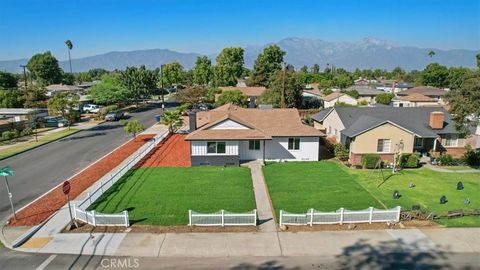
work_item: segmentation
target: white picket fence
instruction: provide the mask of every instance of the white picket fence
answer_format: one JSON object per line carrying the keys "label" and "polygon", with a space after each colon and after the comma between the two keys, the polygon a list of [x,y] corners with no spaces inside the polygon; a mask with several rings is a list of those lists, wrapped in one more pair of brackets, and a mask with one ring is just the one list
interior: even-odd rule
{"label": "white picket fence", "polygon": [[189,226],[245,226],[257,226],[257,210],[255,209],[251,211],[246,213],[236,213],[230,212],[223,210],[213,213],[203,213],[195,212],[191,210],[188,211],[189,219]]}
{"label": "white picket fence", "polygon": [[397,206],[396,208],[388,209],[384,210],[371,207],[365,210],[353,211],[342,208],[334,212],[323,212],[311,209],[306,213],[299,214],[291,213],[281,210],[280,211],[279,221],[280,225],[309,225],[311,226],[319,224],[333,224],[356,223],[388,222],[398,222],[400,219],[401,206]]}
{"label": "white picket fence", "polygon": [[87,211],[86,209],[111,187],[152,150],[169,134],[166,132],[156,136],[146,143],[127,159],[113,170],[105,175],[100,180],[99,185],[90,192],[87,192],[87,196],[80,202],[72,205],[74,218],[92,225],[95,226],[99,225],[110,226],[129,226],[129,221],[128,212],[124,211],[120,213],[108,214],[99,213],[94,211]]}

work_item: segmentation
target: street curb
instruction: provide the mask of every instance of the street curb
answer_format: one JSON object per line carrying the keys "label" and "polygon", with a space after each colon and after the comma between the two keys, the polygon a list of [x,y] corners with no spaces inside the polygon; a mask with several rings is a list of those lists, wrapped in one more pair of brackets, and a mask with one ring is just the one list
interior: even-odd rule
{"label": "street curb", "polygon": [[70,134],[63,136],[51,141],[46,142],[18,152],[6,157],[0,158],[0,161],[5,160],[7,159],[18,155],[40,147],[57,141],[61,139],[65,138],[83,131],[82,129],[76,129],[76,131]]}

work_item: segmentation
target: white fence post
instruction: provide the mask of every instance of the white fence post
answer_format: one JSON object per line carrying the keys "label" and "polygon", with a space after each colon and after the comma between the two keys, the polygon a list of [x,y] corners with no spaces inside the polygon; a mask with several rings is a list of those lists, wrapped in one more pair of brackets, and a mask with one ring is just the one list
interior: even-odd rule
{"label": "white fence post", "polygon": [[189,222],[188,226],[192,226],[192,210],[188,210]]}
{"label": "white fence post", "polygon": [[399,222],[400,220],[401,206],[397,206],[397,216],[396,221]]}
{"label": "white fence post", "polygon": [[340,225],[343,225],[344,215],[344,208],[342,208],[344,207],[340,208]]}
{"label": "white fence post", "polygon": [[129,225],[129,220],[128,211],[126,210],[124,210],[125,223],[125,227],[127,227],[128,229]]}
{"label": "white fence post", "polygon": [[256,226],[257,224],[257,209],[254,209],[254,221],[253,225]]}
{"label": "white fence post", "polygon": [[73,214],[75,221],[77,218],[77,216],[76,205],[74,202],[73,207]]}
{"label": "white fence post", "polygon": [[369,216],[369,224],[373,223],[372,222],[373,214],[373,210],[374,208],[373,207],[369,207],[369,213],[370,211]]}
{"label": "white fence post", "polygon": [[310,226],[313,226],[313,220],[314,210],[312,207],[310,210],[310,222],[309,220]]}
{"label": "white fence post", "polygon": [[89,200],[89,205],[91,205],[92,204],[90,192],[87,192],[87,196]]}
{"label": "white fence post", "polygon": [[224,210],[221,210],[221,216],[222,226],[223,228],[225,224],[224,217]]}
{"label": "white fence post", "polygon": [[96,215],[95,210],[92,210],[92,218],[93,226],[96,227]]}
{"label": "white fence post", "polygon": [[279,225],[282,226],[283,216],[283,210],[280,210],[279,217]]}

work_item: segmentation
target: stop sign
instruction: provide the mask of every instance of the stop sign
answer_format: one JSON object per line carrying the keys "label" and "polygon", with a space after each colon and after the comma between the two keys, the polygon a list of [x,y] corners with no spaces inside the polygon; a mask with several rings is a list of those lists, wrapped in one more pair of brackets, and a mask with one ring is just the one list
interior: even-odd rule
{"label": "stop sign", "polygon": [[70,183],[68,182],[70,181],[65,181],[63,184],[63,193],[66,195],[68,195],[70,191],[71,187]]}

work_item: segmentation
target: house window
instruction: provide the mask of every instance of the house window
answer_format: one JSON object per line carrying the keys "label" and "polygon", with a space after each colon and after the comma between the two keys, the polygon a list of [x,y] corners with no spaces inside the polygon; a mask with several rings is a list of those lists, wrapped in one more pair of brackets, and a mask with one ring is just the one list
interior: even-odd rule
{"label": "house window", "polygon": [[260,150],[260,140],[249,140],[249,150]]}
{"label": "house window", "polygon": [[415,148],[419,148],[423,147],[423,138],[421,138],[415,137],[415,141],[414,142]]}
{"label": "house window", "polygon": [[212,154],[222,154],[226,153],[226,143],[224,142],[207,142],[207,153]]}
{"label": "house window", "polygon": [[390,152],[390,139],[378,139],[377,144],[377,152],[383,152],[381,153]]}
{"label": "house window", "polygon": [[288,149],[291,150],[299,150],[300,148],[300,138],[289,138],[288,141]]}
{"label": "house window", "polygon": [[458,136],[453,134],[451,135],[446,135],[445,140],[444,146],[447,147],[454,147],[458,146]]}

